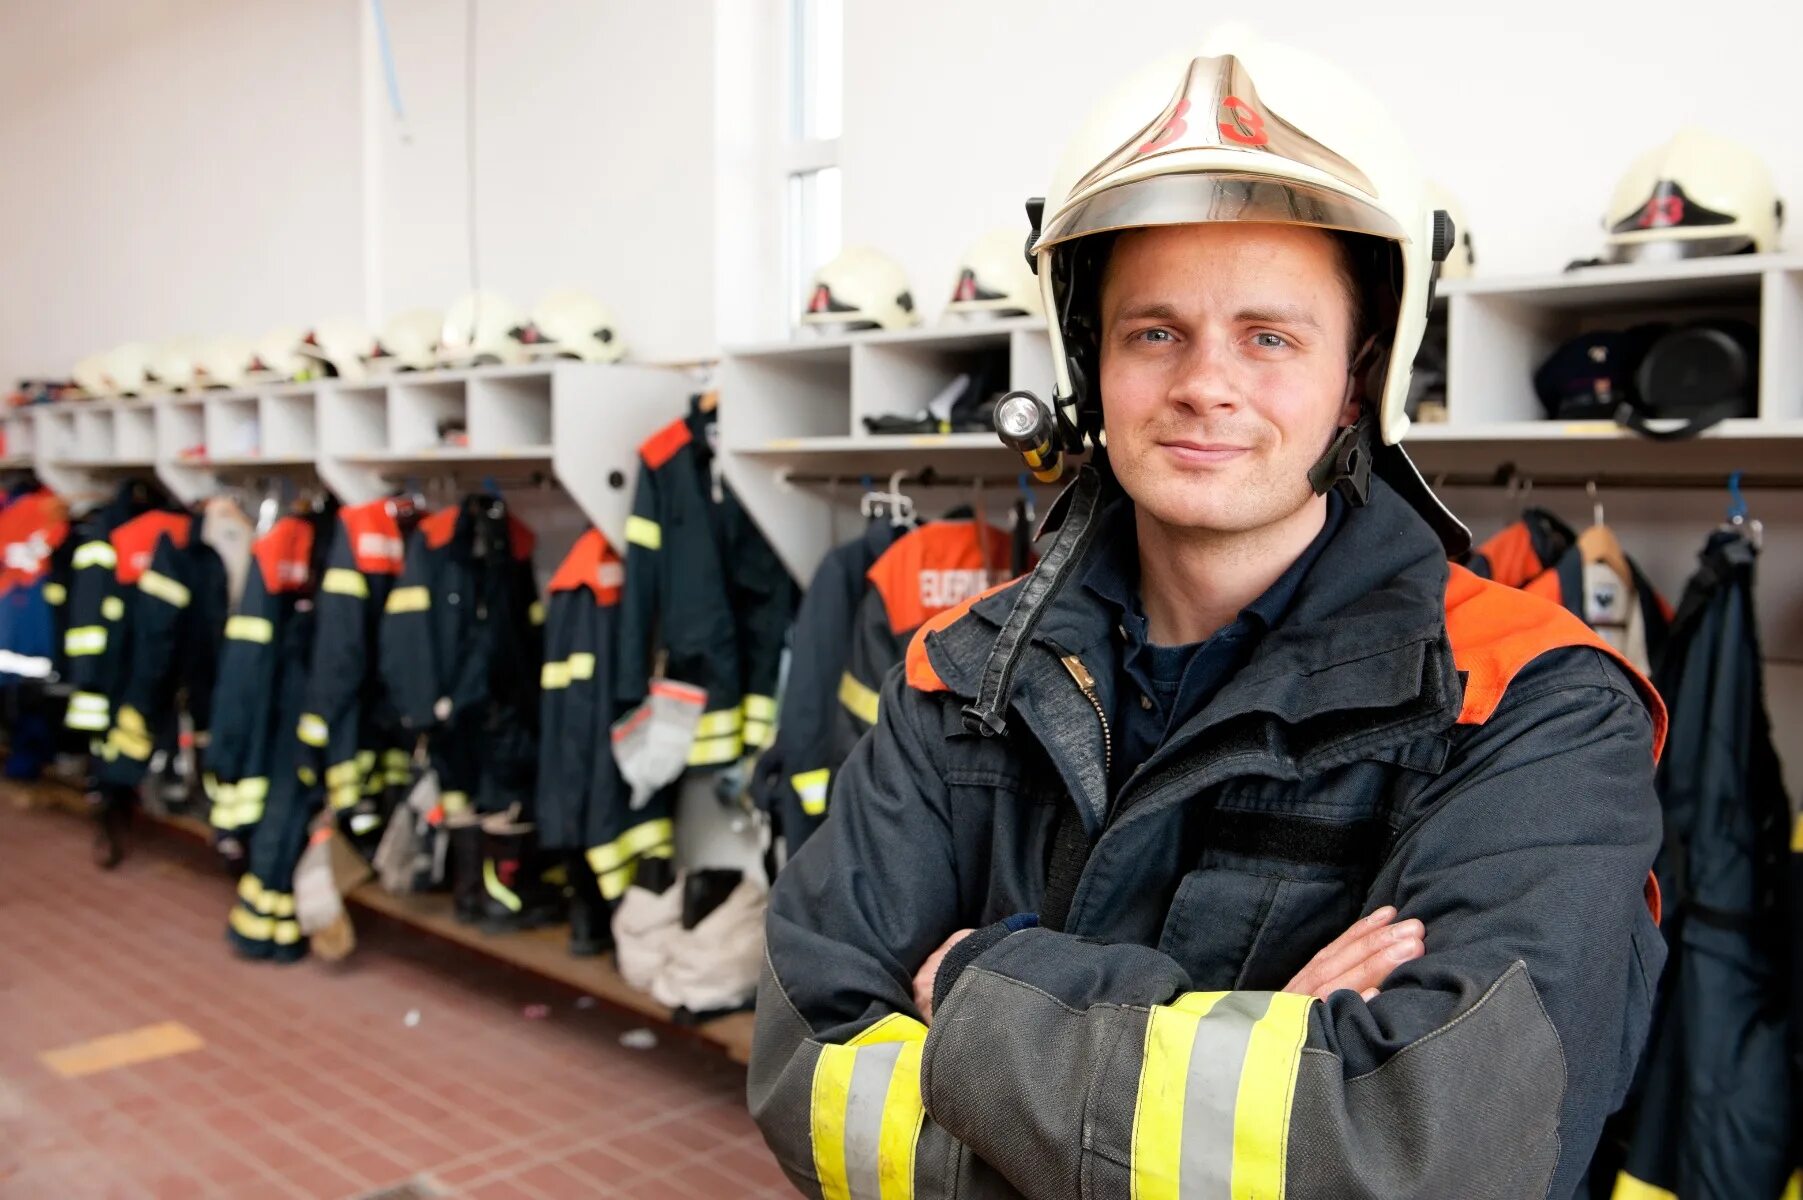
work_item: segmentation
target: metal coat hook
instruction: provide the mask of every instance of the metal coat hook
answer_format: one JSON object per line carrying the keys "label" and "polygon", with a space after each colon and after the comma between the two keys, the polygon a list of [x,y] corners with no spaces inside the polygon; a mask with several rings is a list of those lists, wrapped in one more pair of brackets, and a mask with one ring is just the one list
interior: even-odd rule
{"label": "metal coat hook", "polygon": [[1744,523],[1750,512],[1742,490],[1743,471],[1736,470],[1729,475],[1727,484],[1730,500],[1728,511],[1728,520],[1736,525]]}

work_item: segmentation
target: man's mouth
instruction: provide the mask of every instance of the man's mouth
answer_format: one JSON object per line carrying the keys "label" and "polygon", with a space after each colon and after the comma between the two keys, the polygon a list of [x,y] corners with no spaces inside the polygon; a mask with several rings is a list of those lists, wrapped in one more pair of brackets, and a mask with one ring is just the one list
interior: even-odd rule
{"label": "man's mouth", "polygon": [[1222,464],[1232,461],[1249,452],[1251,448],[1242,444],[1210,440],[1176,439],[1163,439],[1158,444],[1171,457],[1184,465],[1205,466]]}

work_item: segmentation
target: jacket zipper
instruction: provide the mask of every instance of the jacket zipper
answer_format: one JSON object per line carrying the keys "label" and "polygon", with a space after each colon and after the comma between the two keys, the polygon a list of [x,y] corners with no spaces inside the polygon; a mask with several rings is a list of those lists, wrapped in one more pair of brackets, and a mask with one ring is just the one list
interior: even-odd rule
{"label": "jacket zipper", "polygon": [[1095,681],[1092,675],[1076,655],[1063,655],[1060,660],[1096,713],[1103,733],[1106,777],[1112,780],[1112,733],[1106,715],[1095,691]]}

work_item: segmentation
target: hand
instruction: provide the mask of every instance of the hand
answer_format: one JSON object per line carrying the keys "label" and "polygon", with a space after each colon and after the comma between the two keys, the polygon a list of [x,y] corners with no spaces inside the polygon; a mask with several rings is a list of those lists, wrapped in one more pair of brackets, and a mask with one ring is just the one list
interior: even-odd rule
{"label": "hand", "polygon": [[942,961],[951,948],[975,931],[971,929],[964,929],[953,933],[939,948],[930,955],[914,977],[913,986],[915,1001],[924,1021],[930,1022],[935,979]]}
{"label": "hand", "polygon": [[1424,927],[1418,919],[1392,923],[1398,912],[1386,905],[1355,924],[1322,950],[1281,990],[1311,996],[1323,1000],[1336,990],[1356,989],[1367,1002],[1379,994],[1379,986],[1398,965],[1424,955]]}

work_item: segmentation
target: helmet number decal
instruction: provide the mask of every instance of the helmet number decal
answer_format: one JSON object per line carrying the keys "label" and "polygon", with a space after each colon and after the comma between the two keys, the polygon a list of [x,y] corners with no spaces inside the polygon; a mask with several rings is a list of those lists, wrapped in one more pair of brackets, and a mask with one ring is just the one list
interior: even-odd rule
{"label": "helmet number decal", "polygon": [[1637,224],[1640,229],[1678,226],[1684,223],[1684,198],[1679,194],[1656,194],[1644,205]]}
{"label": "helmet number decal", "polygon": [[1153,138],[1142,144],[1136,154],[1143,156],[1160,150],[1174,142],[1185,134],[1188,129],[1187,123],[1184,119],[1190,107],[1190,100],[1181,97],[1171,115]]}
{"label": "helmet number decal", "polygon": [[1268,144],[1269,136],[1261,116],[1249,103],[1237,96],[1230,95],[1223,98],[1220,105],[1218,128],[1222,137],[1240,145],[1260,147]]}

